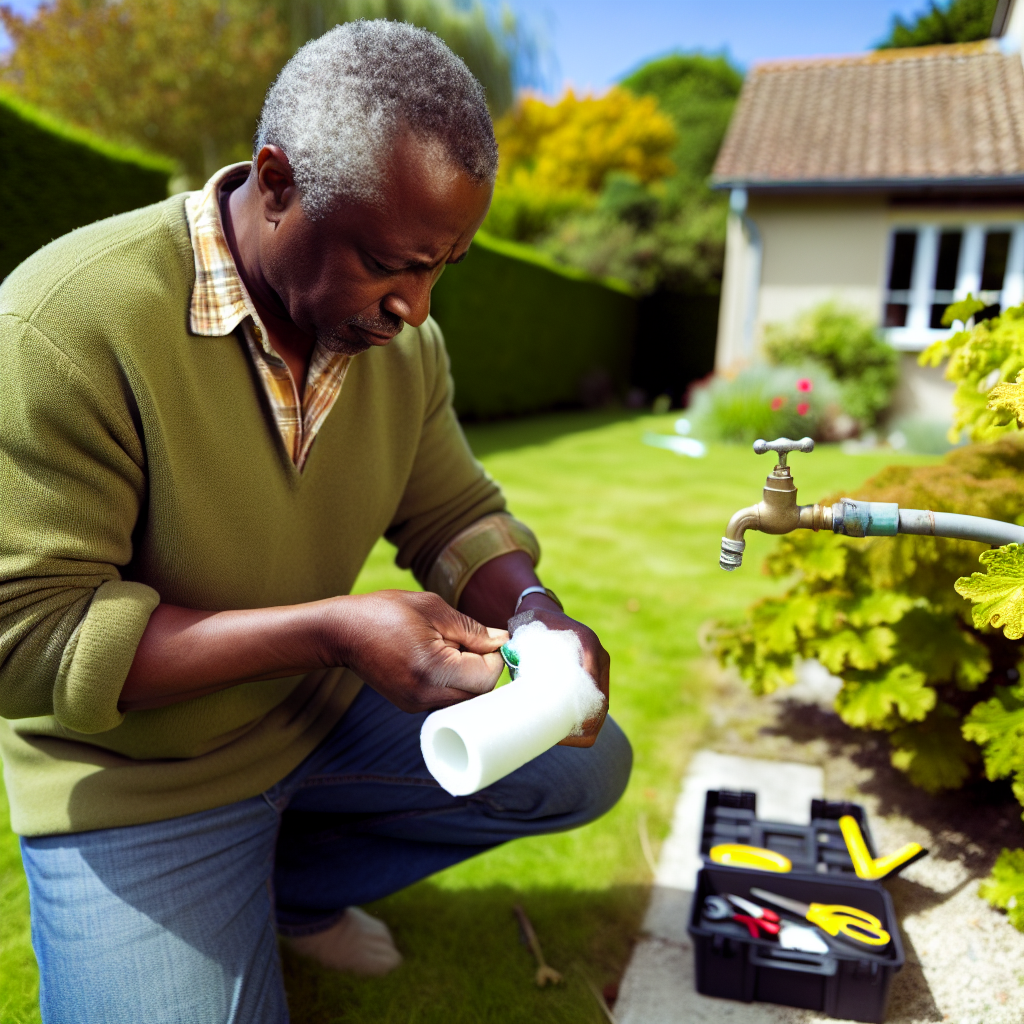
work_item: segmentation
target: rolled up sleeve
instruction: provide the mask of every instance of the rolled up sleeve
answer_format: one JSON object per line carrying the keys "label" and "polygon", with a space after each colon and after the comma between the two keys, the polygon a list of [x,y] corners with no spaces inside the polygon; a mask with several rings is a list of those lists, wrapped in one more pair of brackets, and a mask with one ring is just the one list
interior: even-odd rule
{"label": "rolled up sleeve", "polygon": [[133,532],[146,491],[143,447],[123,396],[102,395],[72,358],[20,316],[0,315],[0,716],[12,719],[52,715],[69,728],[87,734],[112,729],[123,719],[116,705],[140,638],[160,597],[151,587],[121,579],[121,571],[131,560]]}

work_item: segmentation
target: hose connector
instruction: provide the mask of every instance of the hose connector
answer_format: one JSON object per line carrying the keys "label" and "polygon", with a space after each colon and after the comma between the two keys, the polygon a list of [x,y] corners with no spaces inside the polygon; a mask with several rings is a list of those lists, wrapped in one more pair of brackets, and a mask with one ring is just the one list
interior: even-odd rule
{"label": "hose connector", "polygon": [[854,537],[885,536],[897,536],[901,524],[898,503],[870,502],[844,498],[832,506],[832,529],[834,533]]}

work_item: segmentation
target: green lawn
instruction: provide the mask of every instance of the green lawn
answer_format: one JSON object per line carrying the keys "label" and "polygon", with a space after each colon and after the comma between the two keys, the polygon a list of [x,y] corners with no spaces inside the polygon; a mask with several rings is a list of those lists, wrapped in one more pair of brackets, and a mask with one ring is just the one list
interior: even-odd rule
{"label": "green lawn", "polygon": [[[698,628],[710,618],[730,616],[774,586],[757,569],[772,541],[758,534],[749,535],[745,568],[727,576],[717,566],[720,537],[731,512],[758,499],[771,462],[743,447],[714,446],[704,460],[689,460],[639,443],[644,430],[671,432],[674,418],[595,413],[560,415],[470,428],[473,448],[506,490],[512,510],[537,531],[543,545],[542,578],[559,593],[570,613],[596,628],[612,656],[612,712],[632,739],[636,756],[633,778],[623,801],[601,821],[573,833],[516,842],[439,875],[370,908],[389,922],[407,959],[400,971],[382,980],[353,981],[288,958],[286,974],[295,1024],[332,1022],[474,1024],[481,1022],[597,1022],[603,1019],[584,978],[600,987],[619,977],[642,915],[650,876],[639,841],[638,822],[645,817],[655,848],[666,830],[680,774],[705,725]],[[0,835],[0,1021],[37,1021],[34,961],[28,943],[27,900],[13,835]],[[804,503],[845,488],[851,495],[862,480],[893,461],[921,463],[934,460],[908,456],[846,456],[833,446],[790,458]],[[524,903],[552,965],[566,972],[567,984],[558,990],[534,988],[530,955],[519,942],[511,905]],[[413,586],[412,578],[393,567],[390,550],[383,542],[374,551],[359,581],[358,590]]]}

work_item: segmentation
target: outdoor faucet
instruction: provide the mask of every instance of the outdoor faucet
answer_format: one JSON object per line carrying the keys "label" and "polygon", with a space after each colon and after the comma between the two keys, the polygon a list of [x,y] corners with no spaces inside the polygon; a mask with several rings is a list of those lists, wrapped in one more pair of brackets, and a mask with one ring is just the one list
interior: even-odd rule
{"label": "outdoor faucet", "polygon": [[728,572],[740,567],[745,546],[744,533],[749,529],[775,535],[786,534],[798,529],[829,529],[835,533],[853,537],[894,536],[901,533],[971,540],[1000,546],[1011,543],[1024,543],[1024,527],[996,520],[958,514],[899,508],[896,503],[873,502],[844,498],[832,505],[797,505],[797,492],[787,460],[788,454],[795,451],[810,453],[814,448],[814,440],[806,437],[798,441],[782,438],[769,442],[759,439],[752,445],[756,455],[775,451],[779,461],[766,480],[761,502],[738,511],[731,517],[721,544],[720,566]]}

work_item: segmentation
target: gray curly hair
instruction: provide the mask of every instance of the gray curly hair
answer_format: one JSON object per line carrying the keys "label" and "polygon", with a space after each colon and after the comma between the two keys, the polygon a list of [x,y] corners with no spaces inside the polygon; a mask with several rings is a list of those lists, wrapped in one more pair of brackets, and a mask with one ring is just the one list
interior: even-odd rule
{"label": "gray curly hair", "polygon": [[380,200],[387,152],[399,132],[408,129],[422,139],[439,142],[451,160],[477,182],[494,181],[499,157],[483,88],[464,63],[434,33],[404,23],[381,20],[360,20],[339,25],[302,47],[283,68],[265,98],[255,141],[255,155],[267,144],[279,145],[290,161],[304,212],[313,220],[325,216],[339,198],[370,202]]}

